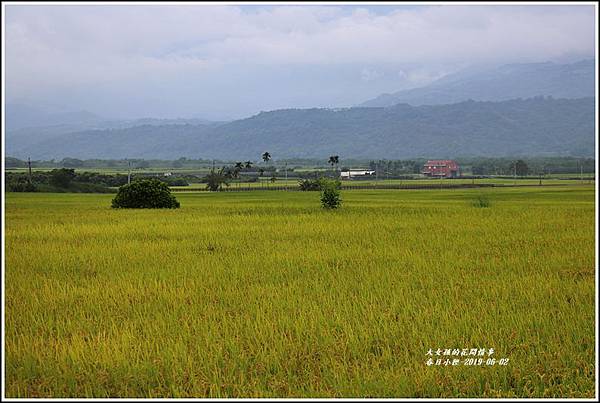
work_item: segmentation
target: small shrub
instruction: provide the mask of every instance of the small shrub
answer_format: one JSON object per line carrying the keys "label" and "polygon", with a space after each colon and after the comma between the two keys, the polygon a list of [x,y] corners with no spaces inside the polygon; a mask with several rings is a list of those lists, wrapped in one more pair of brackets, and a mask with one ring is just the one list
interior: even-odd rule
{"label": "small shrub", "polygon": [[342,201],[340,193],[340,187],[341,185],[339,181],[329,180],[325,180],[321,179],[321,203],[324,208],[330,209],[334,209],[340,207]]}
{"label": "small shrub", "polygon": [[485,195],[480,194],[473,200],[472,204],[474,207],[481,208],[485,208],[490,207],[491,204],[489,198]]}
{"label": "small shrub", "polygon": [[179,208],[180,204],[172,194],[167,184],[156,179],[145,179],[136,181],[130,184],[121,186],[116,196],[112,201],[112,208]]}

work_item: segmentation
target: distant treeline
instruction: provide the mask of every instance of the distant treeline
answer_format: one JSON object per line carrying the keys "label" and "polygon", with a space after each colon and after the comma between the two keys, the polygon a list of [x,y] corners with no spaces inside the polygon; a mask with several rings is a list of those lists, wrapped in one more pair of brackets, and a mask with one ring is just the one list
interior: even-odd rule
{"label": "distant treeline", "polygon": [[[502,157],[498,158],[478,157],[462,157],[454,159],[460,165],[462,174],[483,175],[512,175],[515,162],[520,160],[525,162],[529,175],[548,174],[577,173],[595,173],[595,160],[591,158],[563,157]],[[113,160],[65,158],[59,161],[51,160],[47,161],[41,160],[31,161],[32,168],[105,168],[122,169],[175,168],[206,168],[233,165],[237,161],[231,161],[181,158],[176,160],[165,160],[125,159]],[[420,172],[427,159],[423,158],[404,160],[377,160],[345,159],[340,155],[339,169],[364,168],[375,170],[380,174],[399,175],[416,174]],[[263,171],[282,170],[286,163],[289,171],[299,168],[331,168],[326,157],[322,159],[297,158],[293,159],[272,160],[267,164],[259,160],[251,164],[262,166]],[[5,162],[6,168],[28,168],[28,162],[12,157],[6,157]],[[258,167],[254,166],[243,171],[249,172],[258,171]]]}
{"label": "distant treeline", "polygon": [[[39,160],[31,161],[32,168],[103,168],[126,169],[130,167],[134,169],[141,169],[153,167],[156,168],[184,168],[188,167],[193,168],[204,167],[208,167],[213,164],[213,160],[179,158],[178,160],[158,160],[154,159],[150,160],[140,159],[110,159],[106,160],[100,159],[88,159],[84,160],[73,158],[65,158],[59,161],[53,160]],[[6,157],[5,162],[7,168],[27,168],[29,162],[12,157]],[[215,165],[222,165],[228,162],[224,161],[214,160]]]}
{"label": "distant treeline", "polygon": [[[31,163],[32,168],[91,168],[126,169],[130,167],[134,169],[161,168],[211,168],[212,166],[219,167],[233,165],[238,161],[227,161],[223,160],[193,159],[183,157],[176,160],[144,159],[89,159],[83,160],[75,158],[65,158],[61,160],[32,160]],[[290,169],[294,167],[327,167],[327,160],[309,159],[288,159],[284,160],[276,160],[275,164],[282,167],[287,163]],[[6,157],[5,162],[7,168],[27,168],[29,162],[12,157]],[[265,171],[275,170],[273,163],[265,164],[262,160],[258,159],[255,161],[250,161],[252,165],[262,165]],[[257,167],[244,168],[247,171],[258,171]],[[353,160],[350,162],[359,163],[365,163],[365,161]]]}
{"label": "distant treeline", "polygon": [[548,174],[587,173],[595,173],[596,167],[595,158],[561,157],[517,157],[513,158],[462,158],[458,161],[461,166],[470,168],[473,175],[512,175],[514,166],[516,162],[521,161],[525,162],[526,166],[527,174],[531,175]]}
{"label": "distant treeline", "polygon": [[[72,168],[57,168],[50,171],[33,171],[30,176],[28,172],[6,172],[5,176],[6,190],[17,192],[65,192],[88,193],[100,193],[113,192],[113,188],[121,186],[127,183],[129,179],[127,174],[104,174],[93,172],[77,172]],[[165,177],[157,175],[139,173],[131,174],[131,180],[140,179],[150,177],[156,178],[170,186],[188,186],[190,180],[197,180],[197,178],[189,175],[184,175]]]}
{"label": "distant treeline", "polygon": [[[530,157],[498,158],[467,157],[453,159],[460,165],[461,175],[513,175],[516,166],[518,175],[560,174],[575,173],[595,173],[595,160],[591,158],[561,157]],[[381,175],[389,174],[393,176],[419,173],[427,160],[422,158],[413,160],[388,160],[370,161],[368,167]]]}

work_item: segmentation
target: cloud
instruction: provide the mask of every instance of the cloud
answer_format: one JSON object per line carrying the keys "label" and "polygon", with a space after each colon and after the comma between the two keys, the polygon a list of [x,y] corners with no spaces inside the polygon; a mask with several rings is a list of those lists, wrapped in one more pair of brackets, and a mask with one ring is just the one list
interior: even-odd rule
{"label": "cloud", "polygon": [[426,84],[436,80],[443,77],[448,74],[452,73],[454,71],[446,71],[442,69],[437,69],[433,70],[425,68],[418,68],[407,71],[400,70],[396,73],[401,80],[404,80],[414,86],[426,85]]}
{"label": "cloud", "polygon": [[[377,6],[221,6],[193,5],[147,5],[137,6],[115,5],[6,5],[6,84],[8,97],[31,97],[88,86],[93,93],[93,86],[122,84],[125,92],[130,81],[163,82],[187,74],[216,77],[220,70],[255,69],[261,66],[305,65],[326,68],[342,65],[388,64],[407,65],[453,65],[545,61],[571,55],[591,58],[594,54],[595,8],[590,5],[507,6],[457,5],[385,8],[386,12],[378,12]],[[370,82],[379,77],[376,68],[358,68],[358,78]],[[435,71],[424,73],[405,71],[405,77],[415,82],[437,76]]]}
{"label": "cloud", "polygon": [[382,73],[381,73],[376,70],[372,70],[367,68],[363,68],[361,71],[361,80],[369,82],[369,81],[373,81],[377,79],[382,76]]}

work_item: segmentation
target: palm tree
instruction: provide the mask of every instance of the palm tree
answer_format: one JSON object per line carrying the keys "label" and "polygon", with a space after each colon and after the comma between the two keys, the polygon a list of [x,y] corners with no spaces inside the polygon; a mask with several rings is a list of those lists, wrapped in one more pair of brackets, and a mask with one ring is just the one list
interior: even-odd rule
{"label": "palm tree", "polygon": [[[234,176],[236,179],[239,179],[239,173],[244,167],[244,166],[243,162],[236,162],[234,168]],[[240,181],[238,180],[238,190],[240,186]]]}
{"label": "palm tree", "polygon": [[246,161],[245,164],[245,169],[247,169],[248,170],[252,168],[253,163],[250,161]]}
{"label": "palm tree", "polygon": [[333,155],[329,157],[329,161],[327,162],[332,166],[332,170],[334,165],[336,166],[336,172],[337,170],[337,166],[339,162],[339,156],[337,155]]}
{"label": "palm tree", "polygon": [[[262,154],[262,158],[266,165],[267,164],[271,158],[270,152],[266,151]],[[262,177],[262,174],[261,175]],[[268,183],[267,184],[268,186]]]}
{"label": "palm tree", "polygon": [[222,189],[222,185],[224,184],[227,186],[229,186],[228,180],[229,176],[224,167],[219,170],[219,171],[215,172],[214,167],[210,172],[205,178],[204,178],[207,184],[206,186],[208,190],[214,191],[218,191]]}

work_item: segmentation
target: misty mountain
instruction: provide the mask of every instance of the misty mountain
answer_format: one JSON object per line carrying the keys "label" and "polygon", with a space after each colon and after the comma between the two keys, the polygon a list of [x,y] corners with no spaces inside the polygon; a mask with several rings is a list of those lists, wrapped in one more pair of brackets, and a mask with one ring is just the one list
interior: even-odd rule
{"label": "misty mountain", "polygon": [[58,112],[52,112],[28,105],[12,103],[5,104],[5,126],[7,131],[28,127],[62,125],[84,125],[95,124],[106,119],[90,112],[82,110],[78,111]]}
{"label": "misty mountain", "polygon": [[595,96],[595,60],[585,60],[569,64],[557,64],[552,62],[523,64],[513,64],[487,69],[468,69],[464,71],[446,76],[424,87],[401,91],[390,94],[383,94],[358,106],[365,107],[381,107],[390,106],[401,103],[407,103],[411,105],[431,105],[455,103],[471,99],[479,101],[500,101],[519,98],[529,98],[542,95],[558,98],[578,98]]}
{"label": "misty mountain", "polygon": [[195,137],[203,134],[215,126],[209,125],[154,125],[147,124],[143,125],[123,128],[99,129],[87,130],[47,137],[36,143],[20,148],[10,149],[11,143],[7,143],[7,155],[19,156],[23,158],[30,157],[34,159],[45,159],[62,158],[66,156],[76,156],[84,158],[147,158],[152,155],[167,155],[175,144],[182,148]]}
{"label": "misty mountain", "polygon": [[151,158],[174,159],[182,157],[194,158],[245,159],[257,160],[262,153],[267,150],[276,158],[325,158],[334,153],[344,158],[438,158],[462,156],[555,155],[593,156],[595,148],[595,98],[561,99],[538,97],[499,102],[467,101],[453,104],[413,106],[401,104],[390,107],[331,109],[292,109],[263,112],[249,118],[218,125],[146,125],[116,129],[90,130],[66,134],[39,142],[24,149],[12,149],[7,146],[7,155],[22,158],[46,159],[70,157],[81,158]]}
{"label": "misty mountain", "polygon": [[[113,129],[122,129],[140,126],[160,126],[181,125],[216,126],[225,122],[215,122],[197,118],[183,119],[185,118],[173,119],[167,119],[147,118],[124,120],[107,120],[97,117],[92,119],[76,121],[66,119],[61,123],[45,126],[30,126],[14,128],[14,123],[23,124],[28,124],[21,121],[11,121],[12,116],[7,116],[7,127],[5,139],[7,149],[14,150],[25,153],[34,145],[45,142],[50,142],[55,138],[72,133],[96,130]],[[31,114],[29,124],[38,123],[44,121],[39,116],[40,111],[36,109],[27,107],[27,109],[31,111],[35,114],[36,118],[32,118]],[[74,115],[72,114],[63,114],[53,116],[56,120]],[[10,122],[13,128],[7,128]]]}

